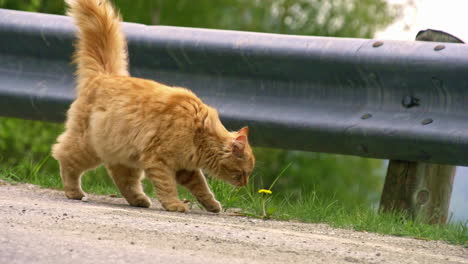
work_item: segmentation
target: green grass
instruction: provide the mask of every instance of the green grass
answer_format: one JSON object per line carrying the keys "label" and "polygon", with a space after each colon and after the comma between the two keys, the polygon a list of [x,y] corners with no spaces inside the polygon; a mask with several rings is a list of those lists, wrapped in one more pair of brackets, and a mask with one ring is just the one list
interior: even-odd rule
{"label": "green grass", "polygon": [[[273,194],[267,199],[267,209],[271,219],[284,220],[295,220],[312,223],[326,223],[333,227],[350,229],[398,236],[402,236],[428,240],[442,240],[452,244],[468,246],[468,232],[467,223],[450,223],[446,225],[429,225],[406,219],[402,214],[377,213],[376,210],[366,205],[345,206],[337,200],[320,198],[315,191],[303,191],[301,196],[284,194],[279,191],[273,190]],[[219,180],[209,179],[210,185],[217,198],[223,205],[224,209],[233,208],[240,208],[245,216],[262,218],[262,195],[258,193],[258,188],[253,181],[244,188],[235,188]],[[26,182],[50,188],[61,189],[61,181],[58,172],[52,173],[42,169],[45,163],[52,161],[51,157],[47,157],[38,163],[24,163],[20,166],[0,169],[0,178],[12,182]],[[101,167],[95,171],[88,172],[83,178],[82,184],[85,191],[91,193],[107,195],[114,194],[120,195],[110,178],[105,173]],[[145,192],[154,197],[154,191],[150,183],[144,180]],[[195,201],[187,191],[180,189],[180,197]]]}

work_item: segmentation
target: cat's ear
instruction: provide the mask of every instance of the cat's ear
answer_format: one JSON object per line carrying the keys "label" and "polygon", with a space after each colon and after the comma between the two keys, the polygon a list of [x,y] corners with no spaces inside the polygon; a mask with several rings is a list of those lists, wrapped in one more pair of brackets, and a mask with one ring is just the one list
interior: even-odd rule
{"label": "cat's ear", "polygon": [[245,147],[247,143],[247,136],[245,135],[240,135],[236,137],[236,138],[233,142],[232,151],[234,155],[238,157],[242,157],[244,154]]}
{"label": "cat's ear", "polygon": [[249,131],[248,127],[244,127],[237,132],[237,137],[234,139],[233,144],[232,151],[235,156],[239,157],[243,157],[244,155],[245,146],[248,144],[248,131]]}
{"label": "cat's ear", "polygon": [[236,133],[240,136],[243,135],[243,136],[248,137],[249,128],[246,126],[242,128]]}

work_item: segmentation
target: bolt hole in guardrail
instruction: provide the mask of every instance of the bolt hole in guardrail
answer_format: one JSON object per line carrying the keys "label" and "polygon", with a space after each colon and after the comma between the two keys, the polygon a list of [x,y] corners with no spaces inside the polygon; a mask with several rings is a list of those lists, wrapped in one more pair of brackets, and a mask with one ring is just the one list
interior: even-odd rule
{"label": "bolt hole in guardrail", "polygon": [[407,95],[408,96],[404,96],[402,100],[402,104],[405,108],[409,108],[417,106],[421,105],[420,104],[420,99],[413,96]]}
{"label": "bolt hole in guardrail", "polygon": [[423,125],[427,125],[433,123],[433,119],[429,118],[427,118],[421,121],[422,126]]}
{"label": "bolt hole in guardrail", "polygon": [[384,43],[381,41],[377,41],[375,42],[374,42],[372,46],[375,48],[382,46]]}
{"label": "bolt hole in guardrail", "polygon": [[435,46],[434,49],[435,51],[439,51],[445,49],[445,45],[440,45],[442,44]]}

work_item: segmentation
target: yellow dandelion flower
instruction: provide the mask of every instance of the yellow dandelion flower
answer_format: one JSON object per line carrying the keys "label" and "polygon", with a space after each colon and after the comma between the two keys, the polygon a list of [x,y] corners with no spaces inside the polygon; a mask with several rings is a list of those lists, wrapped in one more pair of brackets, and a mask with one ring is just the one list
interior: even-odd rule
{"label": "yellow dandelion flower", "polygon": [[270,190],[265,189],[261,189],[257,192],[259,193],[270,194],[272,194],[272,191]]}

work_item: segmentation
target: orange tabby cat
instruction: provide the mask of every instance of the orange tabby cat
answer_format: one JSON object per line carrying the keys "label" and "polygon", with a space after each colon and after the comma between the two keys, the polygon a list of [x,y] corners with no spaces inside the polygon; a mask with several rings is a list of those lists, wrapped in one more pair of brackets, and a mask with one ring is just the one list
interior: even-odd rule
{"label": "orange tabby cat", "polygon": [[124,197],[133,206],[148,207],[152,204],[143,191],[141,181],[144,173],[154,185],[160,202],[166,210],[184,212],[188,210],[187,206],[178,199],[177,183],[188,189],[208,211],[219,212],[221,207],[209,188],[202,170],[214,176],[237,186],[245,185],[254,166],[255,159],[248,141],[248,127],[235,132],[228,132],[220,121],[216,110],[204,104],[197,96],[187,89],[170,87],[153,81],[129,77],[127,66],[126,42],[120,28],[120,17],[109,3],[103,0],[67,0],[69,11],[79,29],[74,61],[77,65],[77,98],[69,109],[65,132],[57,138],[57,144],[53,145],[52,156],[60,162],[60,171],[66,196],[71,199],[82,199],[85,195],[81,188],[80,180],[82,173],[103,163]]}

